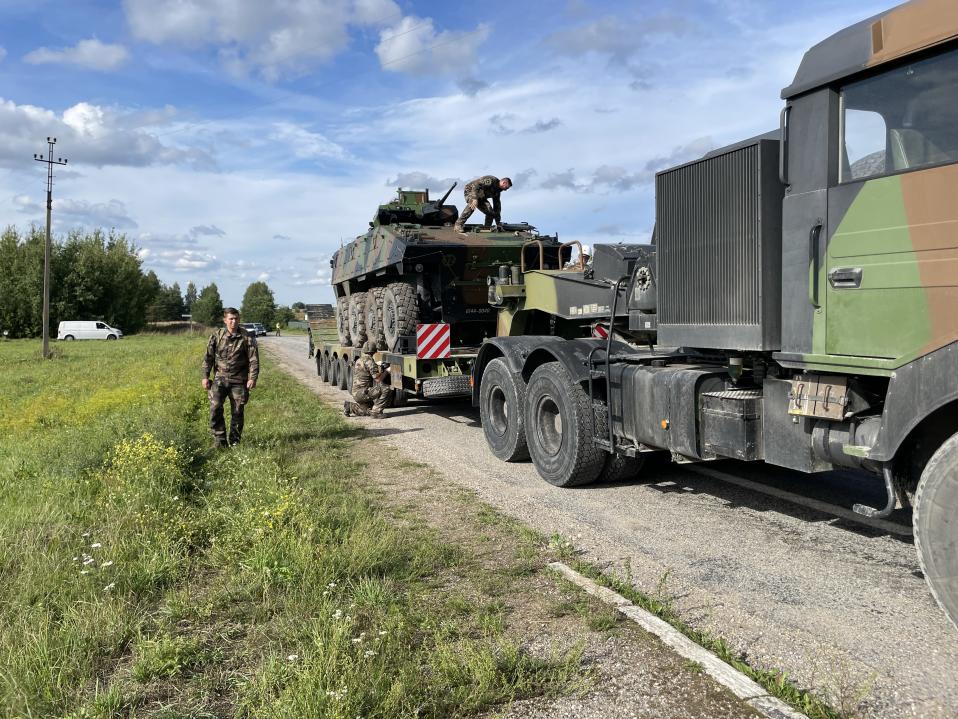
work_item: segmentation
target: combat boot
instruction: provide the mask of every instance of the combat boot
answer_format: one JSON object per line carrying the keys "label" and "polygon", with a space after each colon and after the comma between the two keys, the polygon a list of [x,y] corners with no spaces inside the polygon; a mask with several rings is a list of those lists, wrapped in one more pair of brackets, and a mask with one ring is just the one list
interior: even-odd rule
{"label": "combat boot", "polygon": [[462,234],[465,234],[464,225],[457,222],[458,223],[455,223],[453,228],[455,232]]}
{"label": "combat boot", "polygon": [[350,407],[351,403],[347,400],[348,401],[344,401],[343,409],[342,411],[344,416],[348,417],[352,416],[351,408]]}

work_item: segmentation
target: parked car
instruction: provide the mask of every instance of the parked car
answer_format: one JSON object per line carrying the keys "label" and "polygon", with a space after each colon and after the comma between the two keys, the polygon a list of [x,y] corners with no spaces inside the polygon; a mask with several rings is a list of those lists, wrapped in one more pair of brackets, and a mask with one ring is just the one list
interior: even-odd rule
{"label": "parked car", "polygon": [[239,326],[246,330],[249,333],[255,336],[258,334],[254,323],[240,323]]}
{"label": "parked car", "polygon": [[123,332],[101,321],[61,321],[58,326],[57,339],[69,341],[84,339],[97,339],[116,340],[123,337]]}
{"label": "parked car", "polygon": [[257,336],[267,335],[268,331],[262,323],[254,323],[255,331]]}

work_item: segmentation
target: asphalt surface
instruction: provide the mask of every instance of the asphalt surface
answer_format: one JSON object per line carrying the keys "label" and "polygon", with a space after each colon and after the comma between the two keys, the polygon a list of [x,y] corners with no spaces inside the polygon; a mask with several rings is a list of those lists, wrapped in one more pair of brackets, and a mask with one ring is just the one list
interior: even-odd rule
{"label": "asphalt surface", "polygon": [[[468,402],[424,406],[415,402],[404,408],[387,410],[386,420],[360,420],[373,435],[478,493],[482,499],[549,536],[554,532],[571,541],[587,560],[630,578],[641,591],[668,596],[686,622],[723,637],[756,667],[782,670],[801,686],[814,689],[857,717],[958,718],[958,633],[939,610],[925,584],[910,539],[712,479],[675,465],[658,468],[641,482],[568,489],[555,488],[541,480],[531,463],[504,464],[487,451],[477,412]],[[811,477],[749,466],[748,478],[786,487],[793,492],[849,506],[852,501],[881,501],[880,485],[849,485],[841,476]],[[261,346],[333,405],[341,405],[347,394],[320,382],[304,336],[261,339]],[[723,471],[738,472],[734,464],[722,463]]]}

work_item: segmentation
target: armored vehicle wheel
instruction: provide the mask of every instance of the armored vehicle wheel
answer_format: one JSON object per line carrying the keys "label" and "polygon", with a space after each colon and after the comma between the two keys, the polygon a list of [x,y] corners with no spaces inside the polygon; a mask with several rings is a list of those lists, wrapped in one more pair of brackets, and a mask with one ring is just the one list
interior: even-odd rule
{"label": "armored vehicle wheel", "polygon": [[351,388],[351,364],[345,356],[341,356],[339,359],[338,384],[339,389],[348,390]]}
{"label": "armored vehicle wheel", "polygon": [[593,409],[588,396],[579,384],[573,381],[567,370],[558,361],[541,365],[533,374],[526,390],[525,421],[529,453],[538,472],[547,482],[560,487],[581,486],[592,482],[600,475],[606,460],[605,453],[593,445],[593,437],[595,431]]}
{"label": "armored vehicle wheel", "polygon": [[361,347],[366,340],[367,336],[366,329],[366,307],[367,293],[363,292],[356,292],[351,295],[349,301],[349,314],[348,324],[349,332],[353,346],[357,347]]}
{"label": "armored vehicle wheel", "polygon": [[382,314],[383,298],[385,291],[385,287],[374,287],[367,291],[366,306],[366,327],[367,339],[375,343],[378,349],[382,350],[387,349],[385,338],[383,331]]}
{"label": "armored vehicle wheel", "polygon": [[415,335],[419,318],[415,287],[407,282],[393,282],[386,287],[383,297],[383,332],[387,348],[392,351],[397,350],[400,336]]}
{"label": "armored vehicle wheel", "polygon": [[319,376],[322,380],[323,370],[323,358],[322,354],[317,354],[315,358],[317,376]]}
{"label": "armored vehicle wheel", "polygon": [[330,357],[325,353],[323,353],[318,356],[321,357],[321,379],[328,384],[331,380],[330,375]]}
{"label": "armored vehicle wheel", "polygon": [[525,429],[524,410],[526,387],[521,375],[510,370],[504,359],[496,358],[487,365],[482,376],[479,402],[482,427],[488,446],[495,456],[504,461],[517,461],[529,459]]}
{"label": "armored vehicle wheel", "polygon": [[344,346],[350,346],[350,336],[348,324],[348,299],[343,297],[338,297],[335,311],[335,316],[339,343]]}
{"label": "armored vehicle wheel", "polygon": [[958,629],[958,433],[949,439],[937,450],[924,469],[916,492],[913,513],[913,526],[915,543],[921,568],[935,599]]}

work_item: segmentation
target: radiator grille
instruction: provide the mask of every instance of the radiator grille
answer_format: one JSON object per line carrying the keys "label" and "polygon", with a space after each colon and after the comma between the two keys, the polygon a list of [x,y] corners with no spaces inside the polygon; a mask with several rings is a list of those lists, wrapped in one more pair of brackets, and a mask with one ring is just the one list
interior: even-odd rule
{"label": "radiator grille", "polygon": [[772,183],[770,157],[778,143],[763,141],[659,173],[656,183],[659,338],[665,344],[714,347],[722,349],[770,349],[770,334],[777,331],[779,302],[769,302],[780,296],[779,278],[781,191],[776,176]]}

